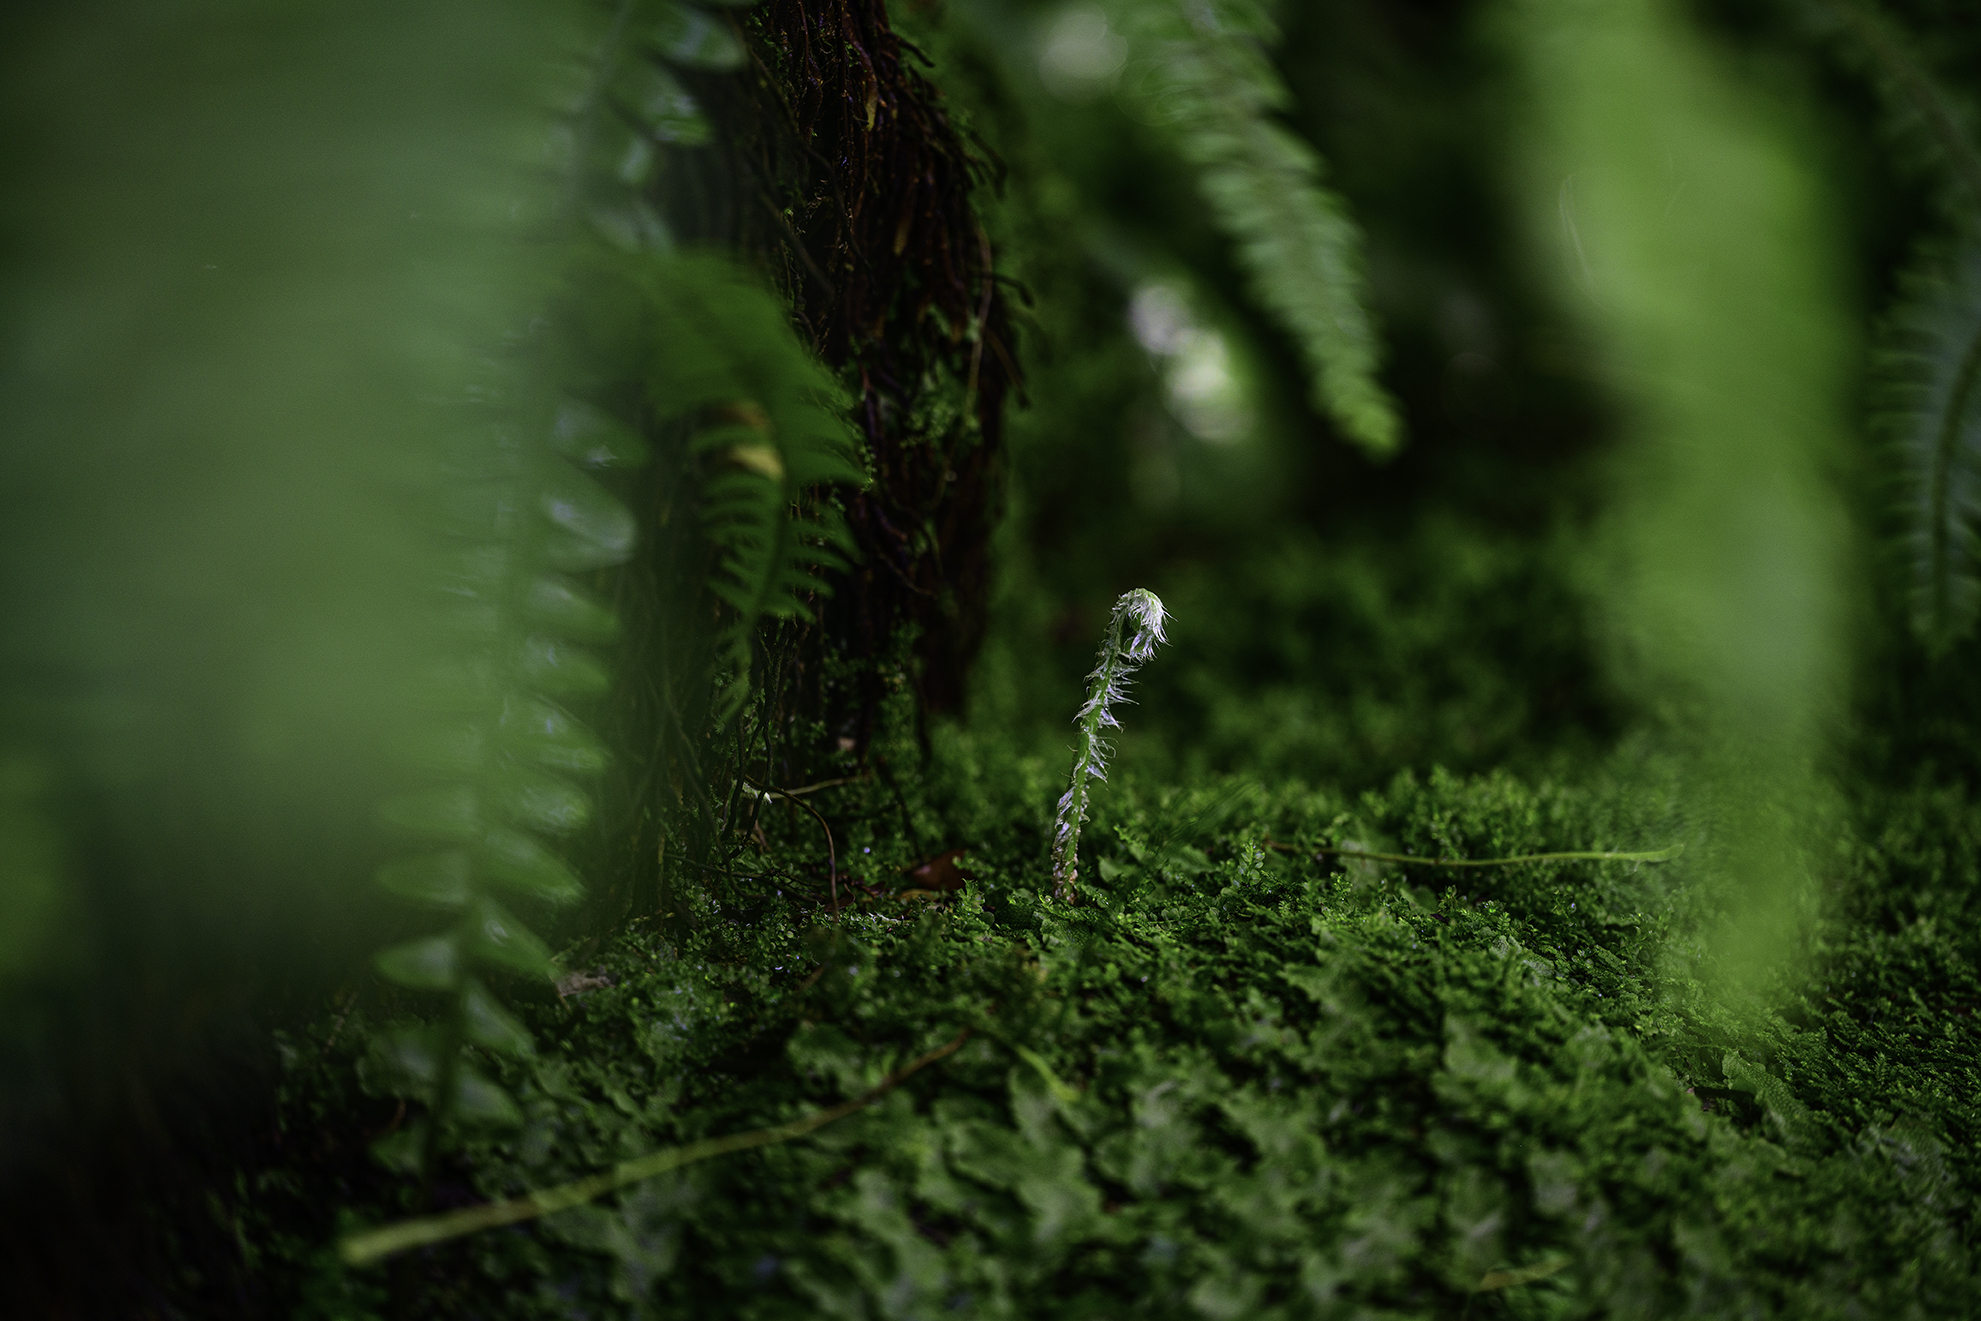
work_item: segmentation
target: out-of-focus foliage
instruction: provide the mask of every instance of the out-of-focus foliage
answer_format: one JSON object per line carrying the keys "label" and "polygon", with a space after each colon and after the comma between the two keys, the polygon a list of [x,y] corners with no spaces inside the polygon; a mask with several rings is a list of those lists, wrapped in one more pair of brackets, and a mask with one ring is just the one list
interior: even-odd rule
{"label": "out-of-focus foliage", "polygon": [[855,463],[853,435],[841,416],[844,404],[836,383],[792,336],[782,304],[723,261],[660,260],[639,274],[644,311],[654,319],[650,408],[665,418],[701,413],[716,420],[693,434],[693,451],[729,465],[702,484],[699,509],[720,558],[710,587],[733,611],[723,639],[735,675],[720,707],[723,720],[732,719],[749,695],[753,647],[763,620],[806,616],[810,598],[826,588],[819,570],[849,568],[845,556],[856,553],[838,509],[829,506],[813,516],[794,515],[808,489],[835,484],[857,487],[866,480]]}
{"label": "out-of-focus foliage", "polygon": [[353,884],[386,847],[373,819],[377,801],[405,778],[394,746],[426,747],[443,725],[420,681],[455,645],[463,621],[439,609],[452,554],[434,535],[483,469],[504,463],[501,436],[476,422],[517,406],[513,361],[550,271],[522,240],[553,208],[545,117],[555,72],[539,55],[575,39],[566,15],[544,5],[290,6],[277,21],[256,4],[17,6],[6,19],[4,230],[0,584],[0,734],[8,767],[11,930],[0,1006],[9,1166],[37,1147],[40,1118],[118,1110],[151,1064],[170,1064],[270,991],[261,971],[337,970],[378,911]]}
{"label": "out-of-focus foliage", "polygon": [[1974,145],[1975,113],[1968,99],[1945,87],[1907,34],[1879,11],[1847,0],[1812,0],[1804,13],[1816,35],[1865,76],[1879,95],[1891,139],[1930,182],[1944,231],[1920,241],[1912,268],[1901,273],[1875,366],[1873,420],[1890,442],[1906,527],[1902,539],[1911,560],[1914,628],[1936,654],[1971,633],[1981,605],[1981,562],[1977,562],[1976,534],[1981,534],[1981,422],[1977,422],[1976,381],[1981,365],[1981,285],[1977,283],[1977,226],[1981,226],[1981,154]]}
{"label": "out-of-focus foliage", "polygon": [[[1254,0],[1191,4],[1170,0],[1112,0],[1107,5],[1067,5],[1049,20],[1033,75],[1024,21],[997,0],[965,0],[957,8],[1016,85],[1038,87],[1048,95],[1078,104],[1116,93],[1125,109],[1159,134],[1168,149],[1195,170],[1197,188],[1248,277],[1251,294],[1294,340],[1311,378],[1311,400],[1349,440],[1377,458],[1389,456],[1403,440],[1397,408],[1377,379],[1380,350],[1367,305],[1360,235],[1340,196],[1322,186],[1323,166],[1311,145],[1288,131],[1275,117],[1290,107],[1291,96],[1268,56],[1279,35],[1269,4]],[[1220,370],[1214,357],[1199,362],[1199,374]]]}
{"label": "out-of-focus foliage", "polygon": [[[694,447],[739,470],[710,478],[701,497],[715,599],[732,598],[733,671],[746,680],[754,620],[793,613],[834,526],[798,520],[800,490],[826,480],[856,481],[824,381],[767,295],[713,261],[667,256],[665,234],[624,232],[624,83],[736,64],[706,12],[663,4],[290,12],[279,20],[248,3],[30,12],[10,16],[8,261],[4,274],[4,589],[5,945],[0,950],[0,1036],[7,1054],[5,1175],[12,1189],[75,1158],[48,1126],[127,1128],[176,1077],[211,1073],[214,1043],[258,1031],[289,996],[312,997],[396,925],[359,882],[370,870],[399,898],[450,915],[442,932],[392,944],[377,960],[389,982],[444,996],[447,1009],[375,1039],[368,1082],[427,1104],[436,1118],[398,1131],[387,1155],[429,1169],[445,1123],[511,1121],[515,1107],[462,1051],[530,1052],[496,987],[552,973],[550,948],[509,905],[569,905],[584,888],[556,846],[596,816],[585,780],[607,767],[609,747],[570,710],[607,690],[612,672],[586,649],[615,639],[597,572],[626,558],[641,534],[632,513],[599,481],[646,458],[640,426],[719,406],[762,431],[754,450],[703,423]],[[655,396],[627,423],[564,346],[617,338]],[[692,100],[635,98],[645,151],[691,135]],[[617,278],[637,306],[605,328],[573,324],[626,311],[571,296],[573,259],[589,250],[585,292]],[[596,231],[637,251],[601,250]]]}
{"label": "out-of-focus foliage", "polygon": [[[1198,186],[1248,275],[1253,296],[1295,337],[1313,379],[1312,397],[1349,439],[1377,458],[1390,456],[1403,439],[1394,405],[1375,377],[1380,351],[1365,302],[1360,235],[1341,198],[1321,186],[1322,166],[1313,148],[1274,119],[1292,99],[1268,57],[1278,34],[1267,5],[1255,0],[1197,4],[1167,0],[1128,0],[1106,9],[1127,48],[1122,74],[1124,96],[1139,114],[1172,138],[1180,155],[1199,170]],[[1061,18],[1055,31],[1063,33],[1074,19]]]}
{"label": "out-of-focus foliage", "polygon": [[[1977,708],[1956,610],[1931,655],[1906,628],[1910,584],[1964,599],[1965,285],[1916,253],[1965,250],[1959,105],[1981,52],[1931,0],[1887,6],[1316,0],[1300,3],[551,0],[486,10],[296,12],[214,0],[124,22],[126,6],[7,18],[5,269],[5,691],[0,693],[0,957],[12,1160],[22,1312],[373,1315],[1736,1315],[1963,1309],[1973,1273]],[[351,1273],[329,1248],[348,1229],[546,1187],[664,1148],[820,1113],[969,1023],[971,1046],[837,1125],[521,1224]],[[1172,610],[1074,864],[1082,902],[1054,902],[1046,863],[1073,710],[1110,602],[1146,582]],[[1925,475],[1900,513],[1880,504],[1898,470],[1850,431],[1865,376]],[[1399,868],[1352,853],[1456,858],[1683,845],[1677,862]],[[1851,518],[1927,547],[1904,565],[1855,561]],[[1885,367],[1849,327],[1891,300]],[[416,914],[368,903],[377,866]]]}
{"label": "out-of-focus foliage", "polygon": [[1521,182],[1566,297],[1593,331],[1597,367],[1624,406],[1631,447],[1618,470],[1614,586],[1606,604],[1622,657],[1654,700],[1697,702],[1695,734],[1704,742],[1698,809],[1709,816],[1725,882],[1752,906],[1728,935],[1727,962],[1743,972],[1776,958],[1802,891],[1794,813],[1807,808],[1843,687],[1846,529],[1833,481],[1844,417],[1848,331],[1836,277],[1833,207],[1817,186],[1818,173],[1782,112],[1752,93],[1659,2],[1593,8],[1542,1],[1514,6],[1505,39],[1524,64],[1531,115]]}
{"label": "out-of-focus foliage", "polygon": [[1981,524],[1981,419],[1977,419],[1976,390],[1981,381],[1981,253],[1969,239],[1958,252],[1931,254],[1902,276],[1901,293],[1882,343],[1878,424],[1887,430],[1904,486],[1905,544],[1912,562],[1915,630],[1938,652],[1970,633],[1981,610],[1981,577],[1977,577],[1977,526]]}

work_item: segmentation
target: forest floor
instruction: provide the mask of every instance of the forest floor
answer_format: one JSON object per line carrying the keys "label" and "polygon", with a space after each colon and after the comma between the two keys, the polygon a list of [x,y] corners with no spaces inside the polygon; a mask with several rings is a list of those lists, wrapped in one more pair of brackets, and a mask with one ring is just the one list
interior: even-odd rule
{"label": "forest floor", "polygon": [[[755,898],[706,908],[676,937],[643,920],[600,948],[568,952],[564,994],[525,1005],[541,1053],[499,1068],[526,1112],[523,1127],[464,1146],[434,1183],[432,1206],[462,1208],[563,1184],[651,1152],[804,1119],[883,1089],[870,1103],[801,1136],[682,1165],[581,1206],[347,1270],[329,1249],[337,1235],[421,1213],[420,1189],[367,1154],[405,1108],[364,1088],[366,1024],[347,1008],[286,1039],[282,1140],[268,1168],[244,1175],[236,1229],[277,1293],[311,1317],[1187,1317],[1950,1316],[1975,1314],[1974,1195],[1981,1183],[1975,1060],[1981,1059],[1980,809],[1961,791],[1859,789],[1817,876],[1799,957],[1748,1001],[1717,993],[1705,935],[1718,913],[1698,863],[1553,860],[1464,869],[1340,856],[1330,848],[1469,860],[1572,850],[1650,851],[1688,842],[1671,771],[1629,746],[1552,775],[1404,773],[1360,794],[1209,773],[1181,787],[1128,768],[1102,791],[1078,907],[1041,899],[1059,766],[958,727],[938,727],[921,776],[837,785],[807,797],[831,828],[837,875],[829,875],[819,819],[790,807],[763,810],[761,842],[737,857]],[[961,1039],[961,1045],[889,1087],[892,1071]]]}

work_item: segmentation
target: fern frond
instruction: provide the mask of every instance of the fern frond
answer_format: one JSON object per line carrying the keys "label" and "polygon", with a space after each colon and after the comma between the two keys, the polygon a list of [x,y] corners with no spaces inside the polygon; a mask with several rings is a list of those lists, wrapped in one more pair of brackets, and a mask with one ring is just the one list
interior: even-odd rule
{"label": "fern frond", "polygon": [[1958,185],[1964,194],[1957,212],[1981,205],[1981,153],[1975,146],[1976,115],[1973,106],[1936,79],[1910,39],[1872,4],[1849,0],[1806,0],[1803,18],[1846,64],[1852,66],[1875,87],[1884,103],[1894,134]]}
{"label": "fern frond", "polygon": [[1908,36],[1873,5],[1852,0],[1808,0],[1803,15],[1845,64],[1857,70],[1880,94],[1893,135],[1942,180],[1941,201],[1961,238],[1948,255],[1929,250],[1899,281],[1899,290],[1872,362],[1872,423],[1888,445],[1901,487],[1902,542],[1912,576],[1912,621],[1916,635],[1937,654],[1971,632],[1981,614],[1981,569],[1977,569],[1977,518],[1981,518],[1981,417],[1977,417],[1977,392],[1981,390],[1981,232],[1974,227],[1981,208],[1981,151],[1975,147],[1975,107],[1939,81]]}
{"label": "fern frond", "polygon": [[1264,52],[1279,35],[1266,6],[1257,0],[1111,0],[1108,15],[1130,43],[1130,65],[1121,89],[1144,117],[1171,135],[1181,156],[1198,168],[1198,187],[1249,277],[1252,294],[1294,339],[1312,376],[1313,402],[1353,441],[1374,457],[1389,455],[1402,443],[1402,426],[1395,404],[1377,380],[1381,347],[1367,305],[1360,232],[1341,199],[1322,185],[1323,165],[1318,153],[1273,118],[1291,99]]}
{"label": "fern frond", "polygon": [[[603,745],[560,702],[605,691],[610,676],[585,645],[611,639],[616,619],[567,576],[615,565],[629,557],[638,535],[635,519],[586,469],[638,466],[646,458],[647,443],[632,427],[585,401],[571,398],[548,410],[526,402],[547,387],[515,359],[479,394],[486,424],[467,429],[452,460],[459,483],[449,524],[464,544],[446,593],[462,605],[460,647],[448,679],[473,676],[466,718],[438,739],[456,749],[450,782],[387,803],[386,817],[431,850],[386,866],[378,880],[400,897],[454,914],[446,931],[382,951],[375,964],[388,981],[449,997],[431,1027],[402,1026],[381,1036],[371,1062],[375,1081],[426,1103],[428,1116],[382,1145],[381,1157],[429,1173],[446,1130],[461,1123],[505,1123],[520,1117],[513,1100],[472,1066],[467,1048],[526,1055],[533,1044],[481,980],[492,974],[552,975],[555,967],[543,942],[497,901],[496,894],[547,905],[570,904],[585,892],[578,876],[541,838],[574,831],[592,815],[592,796],[570,777],[596,775],[608,763]],[[639,264],[667,244],[666,229],[640,195],[662,145],[706,138],[706,125],[667,67],[734,68],[742,55],[732,27],[676,0],[623,0],[595,14],[596,55],[564,129],[572,147],[565,222],[582,218]],[[729,532],[727,566],[758,614],[788,586],[776,577],[758,584],[757,558],[778,564],[796,558],[776,544],[793,534],[753,493],[712,491],[710,523]],[[660,353],[693,348],[664,324],[656,343],[636,321],[604,327],[604,336]],[[579,301],[574,316],[597,316]]]}
{"label": "fern frond", "polygon": [[[414,845],[379,877],[386,891],[438,913],[438,932],[387,951],[379,970],[435,1005],[440,1038],[412,1027],[382,1044],[375,1081],[426,1102],[433,1140],[452,1117],[500,1119],[514,1112],[463,1050],[526,1048],[490,990],[499,971],[548,968],[548,956],[506,910],[521,894],[568,900],[577,879],[542,840],[584,813],[551,744],[503,722],[526,694],[573,695],[600,675],[562,642],[587,614],[551,563],[617,553],[625,525],[542,456],[545,416],[522,354],[493,352],[536,316],[550,271],[541,223],[557,202],[535,146],[548,136],[557,73],[543,56],[585,38],[572,6],[521,0],[383,8],[225,0],[198,4],[117,4],[7,28],[8,138],[47,146],[15,171],[8,197],[0,387],[9,430],[0,461],[9,584],[36,582],[37,615],[12,610],[4,707],[33,714],[34,743],[0,733],[7,754],[40,753],[37,686],[75,672],[75,752],[100,780],[76,783],[111,826],[75,891],[102,908],[56,910],[134,923],[135,943],[69,946],[29,931],[89,979],[135,976],[92,1019],[147,1002],[153,1012],[104,1037],[106,1082],[152,1052],[157,1027],[227,1022],[185,1002],[240,1003],[244,1028],[326,941],[319,907],[274,927],[277,911],[376,859],[378,840],[352,826],[371,799],[411,785],[385,812]],[[18,351],[81,305],[101,313],[27,371]],[[119,715],[100,736],[81,715],[106,697]],[[135,270],[204,272],[197,281],[132,277]],[[67,1106],[69,1090],[27,1080]]]}
{"label": "fern frond", "polygon": [[637,436],[599,411],[573,401],[537,422],[483,403],[495,415],[458,441],[453,471],[483,477],[472,485],[491,516],[452,521],[461,549],[443,592],[461,606],[456,659],[433,683],[461,716],[437,735],[450,754],[428,764],[452,773],[428,788],[397,796],[383,806],[385,819],[424,850],[386,865],[377,880],[400,898],[452,915],[445,930],[382,951],[374,962],[387,981],[447,997],[432,1026],[402,1025],[380,1036],[368,1064],[373,1083],[425,1102],[428,1116],[380,1145],[380,1156],[408,1170],[429,1171],[447,1130],[458,1125],[512,1123],[521,1113],[500,1086],[474,1068],[467,1046],[522,1056],[533,1050],[529,1034],[504,1011],[485,979],[510,973],[548,979],[555,971],[547,946],[504,906],[506,900],[561,907],[582,898],[583,883],[543,837],[568,834],[590,819],[591,796],[572,779],[604,769],[604,747],[560,702],[604,690],[607,671],[583,644],[608,639],[616,628],[611,613],[564,575],[619,563],[631,552],[636,534],[631,514],[580,468],[627,466],[644,458]]}
{"label": "fern frond", "polygon": [[799,344],[783,305],[730,263],[706,256],[651,257],[635,276],[655,324],[655,343],[664,350],[648,367],[650,403],[663,418],[697,415],[714,421],[697,429],[690,446],[713,471],[702,487],[701,517],[719,560],[707,587],[734,612],[721,640],[736,676],[722,694],[717,717],[725,722],[739,711],[750,690],[751,640],[763,619],[810,617],[809,598],[829,592],[823,570],[844,568],[858,552],[837,511],[806,511],[807,493],[823,486],[865,484],[838,382]]}
{"label": "fern frond", "polygon": [[1981,242],[1971,238],[1953,259],[1929,262],[1902,277],[1899,299],[1875,362],[1877,423],[1892,448],[1902,482],[1906,548],[1913,578],[1913,624],[1920,638],[1938,652],[1972,632],[1981,614],[1981,447]]}

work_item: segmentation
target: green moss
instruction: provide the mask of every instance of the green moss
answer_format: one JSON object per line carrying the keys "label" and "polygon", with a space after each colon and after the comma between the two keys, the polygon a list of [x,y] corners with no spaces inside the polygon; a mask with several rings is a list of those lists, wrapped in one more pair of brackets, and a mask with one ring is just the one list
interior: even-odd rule
{"label": "green moss", "polygon": [[[420,1116],[367,1061],[398,992],[360,986],[283,1042],[281,1123],[209,1204],[266,1296],[228,1306],[319,1318],[837,1317],[1930,1316],[1973,1314],[1980,830],[1972,666],[1930,671],[1891,618],[1869,616],[1857,726],[1831,759],[1839,793],[1795,806],[1826,826],[1788,867],[1814,879],[1780,926],[1782,963],[1763,977],[1727,977],[1719,931],[1742,898],[1712,855],[1715,811],[1671,694],[1629,694],[1600,637],[1604,573],[1589,535],[1618,423],[1582,347],[1545,308],[1491,179],[1516,132],[1492,61],[1410,7],[1328,3],[1303,12],[1284,58],[1295,105],[1366,222],[1412,446],[1387,468],[1366,468],[1300,409],[1299,361],[1246,297],[1208,219],[1142,126],[1095,103],[1026,103],[1031,49],[916,7],[953,111],[1011,164],[1006,200],[979,196],[998,265],[1038,295],[1020,339],[1034,406],[1015,418],[992,623],[965,724],[924,723],[913,701],[946,646],[973,635],[980,560],[937,557],[959,576],[856,647],[825,643],[862,618],[854,592],[760,640],[763,684],[702,770],[623,771],[618,818],[593,837],[612,914],[561,952],[564,994],[505,986],[540,1046],[533,1058],[479,1060],[517,1099],[520,1119],[451,1153],[425,1194],[371,1155]],[[1145,582],[1175,609],[1174,645],[1150,668],[1089,830],[1079,908],[1042,900],[1074,706],[1108,600]],[[554,1187],[652,1152],[819,1114],[968,1028],[967,1044],[866,1108],[805,1137],[690,1165],[577,1209],[346,1271],[331,1246],[352,1230]],[[1161,355],[1136,344],[1123,314],[1153,282],[1180,289],[1256,385],[1256,434],[1213,442],[1172,414]],[[1667,865],[1538,860],[1472,871],[1324,856],[1324,848],[1463,858],[1687,846]],[[960,437],[955,391],[928,379],[886,435]],[[956,848],[968,887],[930,899],[916,866]],[[658,698],[612,731],[637,754],[664,714]],[[621,653],[627,692],[648,686],[655,650]],[[919,564],[943,534],[902,523],[902,552]],[[733,770],[801,796],[752,798]],[[193,1282],[173,1296],[211,1304],[222,1286]]]}
{"label": "green moss", "polygon": [[[478,1201],[550,1185],[656,1148],[780,1122],[860,1093],[901,1062],[973,1025],[966,1047],[869,1108],[806,1139],[688,1167],[591,1207],[417,1254],[395,1287],[447,1288],[474,1315],[936,1316],[1852,1315],[1887,1308],[1960,1315],[1971,1296],[1975,1007],[1972,893],[1981,814],[1950,790],[1870,798],[1832,873],[1829,912],[1808,934],[1809,982],[1770,1013],[1709,1000],[1667,954],[1713,917],[1686,864],[1529,863],[1473,873],[1317,861],[1311,847],[1351,840],[1447,856],[1497,856],[1562,846],[1649,847],[1681,829],[1642,768],[1567,783],[1433,774],[1360,795],[1226,779],[1183,791],[1133,779],[1109,787],[1092,841],[1090,906],[1043,904],[1045,809],[1009,815],[983,787],[1020,788],[1025,767],[953,728],[913,798],[917,818],[945,844],[970,844],[975,882],[946,906],[885,899],[832,922],[773,893],[748,918],[728,912],[676,949],[637,928],[600,953],[593,974],[611,983],[538,1008],[536,1029],[555,1052],[505,1077],[528,1115],[521,1133],[470,1152],[446,1197]],[[851,840],[887,840],[894,807],[879,787],[854,785],[827,809]],[[336,1088],[345,1066],[334,1052],[296,1068],[297,1104]],[[793,874],[817,867],[819,846],[795,825],[764,862]],[[372,1223],[410,1209],[382,1183],[358,1204]],[[893,859],[854,874],[886,879]]]}

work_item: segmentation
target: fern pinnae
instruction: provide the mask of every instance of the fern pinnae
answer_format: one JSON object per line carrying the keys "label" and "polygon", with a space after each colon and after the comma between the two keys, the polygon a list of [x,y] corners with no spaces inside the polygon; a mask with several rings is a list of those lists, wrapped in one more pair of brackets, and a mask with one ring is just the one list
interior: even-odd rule
{"label": "fern pinnae", "polygon": [[[381,975],[407,989],[444,996],[425,1026],[402,1024],[378,1036],[369,1068],[376,1082],[425,1103],[426,1117],[378,1144],[380,1157],[430,1178],[448,1130],[462,1123],[509,1123],[521,1119],[515,1100],[473,1066],[468,1047],[509,1055],[530,1054],[533,1041],[484,984],[489,975],[516,974],[546,980],[557,971],[547,945],[500,903],[499,893],[551,906],[572,904],[585,893],[579,877],[540,837],[568,833],[589,818],[592,796],[571,778],[598,774],[607,762],[603,744],[560,704],[608,688],[606,669],[584,647],[612,638],[617,621],[566,577],[623,563],[638,540],[634,516],[584,469],[639,466],[648,445],[631,427],[579,398],[543,404],[555,388],[513,357],[475,395],[483,424],[468,429],[451,460],[475,495],[454,500],[447,530],[459,543],[458,570],[442,588],[464,606],[448,690],[449,711],[428,734],[433,746],[451,748],[437,782],[385,804],[386,819],[430,850],[386,865],[379,883],[405,900],[452,915],[444,931],[386,949],[374,960]],[[626,168],[597,172],[593,140],[602,129],[632,127],[648,141],[668,141],[668,133],[624,113],[623,83],[657,73],[652,60],[627,60],[627,27],[640,16],[638,0],[612,5],[583,94],[564,121],[574,146],[562,223],[578,220],[572,201],[585,196],[595,203],[587,217],[604,238],[621,240],[620,262],[646,261],[643,243],[664,232],[646,219]],[[741,53],[727,27],[688,24],[693,41],[662,42],[661,58],[694,68],[734,67]],[[654,114],[691,115],[693,107],[647,99]],[[686,13],[678,0],[661,0],[654,10],[663,21]]]}
{"label": "fern pinnae", "polygon": [[1970,632],[1981,615],[1981,557],[1977,556],[1976,531],[1981,525],[1981,246],[1972,239],[1950,264],[1909,274],[1902,283],[1901,302],[1880,357],[1882,426],[1893,444],[1903,482],[1908,551],[1912,562],[1915,630],[1930,648],[1940,652]]}
{"label": "fern pinnae", "polygon": [[717,567],[706,586],[732,611],[721,640],[734,674],[719,700],[718,719],[725,723],[739,713],[751,689],[752,639],[761,620],[805,616],[809,598],[829,591],[821,571],[846,568],[855,548],[843,522],[828,505],[809,515],[802,508],[807,492],[824,486],[862,486],[866,476],[856,464],[851,430],[842,418],[838,384],[795,338],[781,303],[728,263],[702,257],[654,258],[643,285],[668,353],[653,364],[647,387],[652,406],[665,418],[697,413],[712,421],[696,430],[690,445],[711,469],[702,489],[703,524],[717,553]]}
{"label": "fern pinnae", "polygon": [[1057,805],[1051,854],[1054,900],[1070,903],[1077,899],[1078,844],[1082,824],[1086,821],[1091,781],[1105,781],[1109,751],[1103,731],[1121,728],[1112,707],[1125,701],[1130,678],[1164,641],[1165,609],[1158,596],[1144,588],[1125,592],[1114,605],[1094,671],[1090,674],[1087,698],[1074,717],[1079,734],[1068,788]]}
{"label": "fern pinnae", "polygon": [[1353,442],[1378,459],[1395,451],[1403,437],[1397,407],[1377,380],[1379,341],[1367,306],[1360,231],[1340,198],[1322,185],[1322,160],[1312,148],[1272,118],[1292,97],[1263,51],[1279,35],[1266,6],[1257,0],[1114,0],[1108,9],[1136,50],[1125,94],[1174,138],[1178,152],[1199,170],[1199,190],[1232,243],[1256,300],[1293,337],[1313,381],[1313,402]]}
{"label": "fern pinnae", "polygon": [[429,787],[400,795],[383,805],[387,821],[428,850],[391,862],[377,876],[382,886],[402,898],[452,917],[442,932],[388,948],[375,959],[381,976],[409,990],[442,996],[427,1026],[400,1025],[378,1036],[369,1065],[371,1081],[426,1103],[427,1117],[380,1144],[379,1154],[391,1163],[430,1175],[448,1129],[462,1123],[503,1124],[521,1118],[514,1101],[468,1059],[468,1046],[511,1056],[531,1053],[531,1039],[489,990],[488,977],[515,974],[547,980],[555,971],[548,948],[503,902],[513,896],[549,906],[568,905],[584,894],[576,873],[541,840],[581,826],[590,814],[590,796],[571,781],[604,766],[601,745],[559,703],[603,688],[605,670],[580,644],[610,636],[612,617],[564,576],[623,561],[635,540],[631,515],[579,468],[638,462],[640,450],[609,417],[573,402],[551,421],[527,407],[489,406],[489,423],[464,441],[462,461],[483,473],[484,517],[454,521],[461,548],[447,594],[466,605],[454,666],[437,680],[459,724],[451,734],[438,722],[430,737],[429,763],[439,774]]}
{"label": "fern pinnae", "polygon": [[1897,298],[1872,367],[1873,426],[1886,435],[1902,485],[1903,542],[1911,564],[1914,633],[1938,654],[1972,631],[1981,615],[1981,560],[1975,539],[1981,520],[1981,239],[1972,219],[1981,205],[1981,154],[1965,127],[1974,123],[1973,108],[1936,80],[1906,35],[1872,5],[1850,0],[1812,0],[1807,12],[1842,60],[1862,72],[1884,101],[1888,118],[1950,185],[1940,196],[1961,237],[1951,254],[1930,251],[1910,271],[1901,273]]}
{"label": "fern pinnae", "polygon": [[1909,44],[1874,7],[1854,0],[1815,0],[1815,11],[1839,51],[1852,61],[1865,64],[1896,117],[1916,116],[1944,168],[1959,179],[1968,193],[1967,205],[1981,205],[1981,155],[1961,124],[1972,117],[1946,93],[1909,49]]}

